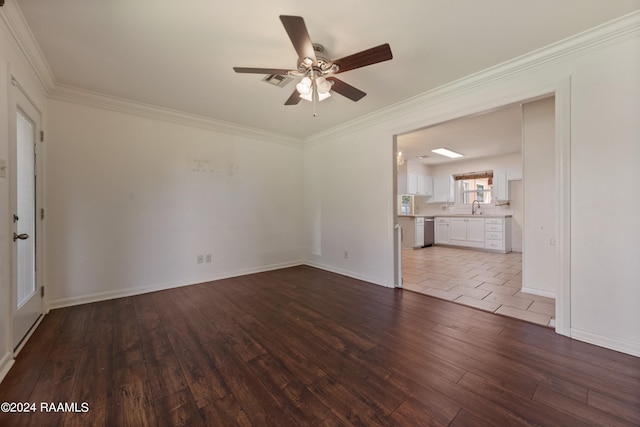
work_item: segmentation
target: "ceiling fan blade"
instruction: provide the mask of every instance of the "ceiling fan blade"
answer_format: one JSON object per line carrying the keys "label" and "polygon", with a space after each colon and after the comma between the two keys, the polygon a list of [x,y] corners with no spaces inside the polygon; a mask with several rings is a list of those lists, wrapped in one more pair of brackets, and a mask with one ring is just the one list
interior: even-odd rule
{"label": "ceiling fan blade", "polygon": [[312,65],[316,65],[317,61],[314,49],[304,21],[302,17],[296,16],[281,15],[280,18],[298,55],[299,59],[302,60],[309,57],[312,61]]}
{"label": "ceiling fan blade", "polygon": [[331,90],[336,92],[343,96],[356,102],[363,98],[366,94],[366,93],[334,77],[327,77],[327,80],[332,81],[333,85]]}
{"label": "ceiling fan blade", "polygon": [[381,62],[389,60],[393,58],[389,44],[385,44],[362,51],[333,61],[333,63],[339,66],[337,73],[341,73],[347,71]]}
{"label": "ceiling fan blade", "polygon": [[299,92],[296,90],[294,90],[290,97],[287,100],[284,105],[297,105],[300,101],[301,100]]}
{"label": "ceiling fan blade", "polygon": [[238,73],[244,73],[263,74],[288,75],[291,73],[291,70],[285,69],[260,68],[241,67],[233,67],[234,71]]}

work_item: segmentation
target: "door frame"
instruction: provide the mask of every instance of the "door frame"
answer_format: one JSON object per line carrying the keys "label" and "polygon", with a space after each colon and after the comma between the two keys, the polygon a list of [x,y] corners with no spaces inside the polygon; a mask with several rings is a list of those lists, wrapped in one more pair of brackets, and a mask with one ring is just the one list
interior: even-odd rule
{"label": "door frame", "polygon": [[[17,128],[16,119],[19,105],[26,101],[35,111],[38,117],[31,119],[36,119],[35,142],[35,261],[35,282],[36,292],[40,292],[39,316],[23,337],[16,337],[14,329],[14,319],[17,309],[16,299],[17,279],[17,246],[11,242],[10,255],[10,285],[9,294],[11,310],[10,322],[11,348],[15,357],[24,346],[42,319],[45,312],[44,298],[42,295],[44,258],[43,229],[43,181],[42,127],[43,115],[42,110],[12,74],[11,76],[11,86],[9,94],[9,160],[11,165],[17,165]],[[17,167],[11,167],[9,175],[10,210],[11,216],[17,211]],[[16,223],[10,217],[11,233],[17,232]]]}

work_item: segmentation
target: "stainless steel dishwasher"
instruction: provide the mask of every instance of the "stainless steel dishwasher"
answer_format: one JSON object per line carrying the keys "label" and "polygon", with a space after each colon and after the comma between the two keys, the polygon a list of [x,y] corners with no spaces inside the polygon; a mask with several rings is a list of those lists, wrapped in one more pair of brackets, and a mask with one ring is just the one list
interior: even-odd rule
{"label": "stainless steel dishwasher", "polygon": [[424,247],[431,246],[435,243],[435,235],[434,231],[435,217],[424,217]]}

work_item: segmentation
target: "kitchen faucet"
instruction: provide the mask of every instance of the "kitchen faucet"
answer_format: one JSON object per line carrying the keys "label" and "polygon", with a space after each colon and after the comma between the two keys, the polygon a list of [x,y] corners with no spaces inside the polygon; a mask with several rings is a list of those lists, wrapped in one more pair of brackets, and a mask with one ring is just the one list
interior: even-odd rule
{"label": "kitchen faucet", "polygon": [[[479,211],[481,207],[480,204],[481,203],[477,200],[474,200],[472,204],[472,215],[475,215],[477,211]],[[475,204],[478,203],[477,210],[476,209]]]}

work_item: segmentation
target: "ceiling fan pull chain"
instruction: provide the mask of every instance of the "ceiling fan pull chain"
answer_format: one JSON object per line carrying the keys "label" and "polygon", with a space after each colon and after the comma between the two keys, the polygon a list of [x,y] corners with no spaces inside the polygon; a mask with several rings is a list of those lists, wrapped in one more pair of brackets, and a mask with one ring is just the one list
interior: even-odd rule
{"label": "ceiling fan pull chain", "polygon": [[312,68],[311,72],[312,88],[313,113],[313,116],[317,118],[316,105],[318,101],[318,91],[315,72]]}

